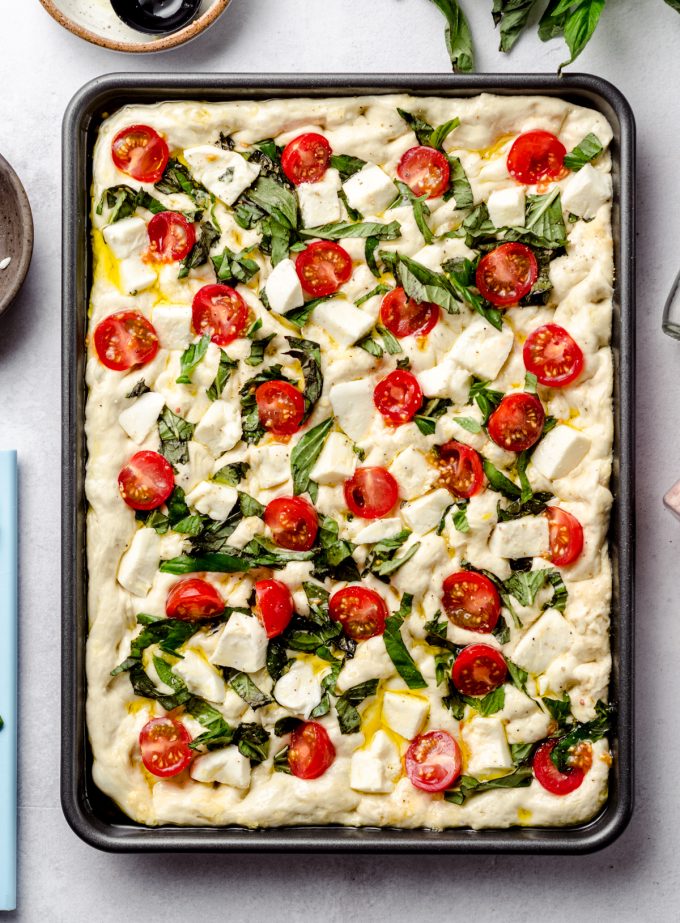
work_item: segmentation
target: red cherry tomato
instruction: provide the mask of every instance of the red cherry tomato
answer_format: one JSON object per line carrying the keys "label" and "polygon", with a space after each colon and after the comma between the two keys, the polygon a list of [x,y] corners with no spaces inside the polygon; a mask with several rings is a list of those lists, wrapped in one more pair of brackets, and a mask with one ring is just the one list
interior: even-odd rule
{"label": "red cherry tomato", "polygon": [[523,350],[524,365],[530,373],[534,374],[540,384],[556,387],[563,387],[574,381],[580,374],[583,368],[583,353],[578,345],[564,328],[555,324],[547,324],[534,330],[526,340]]}
{"label": "red cherry tomato", "polygon": [[541,402],[535,395],[525,392],[514,392],[504,397],[488,421],[488,434],[495,443],[506,450],[519,453],[533,446],[542,434],[545,416]]}
{"label": "red cherry tomato", "polygon": [[417,412],[423,402],[423,396],[421,388],[415,376],[408,371],[397,369],[389,374],[378,383],[374,391],[374,404],[383,417],[390,423],[397,425],[409,422]]}
{"label": "red cherry tomato", "polygon": [[141,182],[156,183],[162,176],[169,158],[168,145],[162,136],[148,125],[134,125],[121,130],[115,137],[112,143],[112,156],[115,166],[121,171]]}
{"label": "red cherry tomato", "polygon": [[450,575],[443,581],[443,595],[442,604],[446,615],[453,624],[461,628],[484,633],[492,632],[498,621],[501,610],[501,600],[494,584],[484,575],[473,572],[462,571]]}
{"label": "red cherry tomato", "polygon": [[192,753],[189,747],[192,738],[182,723],[168,716],[153,718],[141,730],[139,740],[142,759],[145,768],[154,775],[163,778],[176,776],[190,765]]}
{"label": "red cherry tomato", "polygon": [[169,618],[191,621],[210,618],[223,612],[225,605],[223,598],[217,589],[204,579],[190,577],[179,581],[171,588],[166,601],[166,613]]}
{"label": "red cherry tomato", "polygon": [[434,730],[418,736],[413,740],[405,754],[405,768],[410,781],[417,788],[427,792],[439,792],[451,787],[460,775],[462,766],[460,749],[457,743],[449,733],[441,730]]}
{"label": "red cherry tomato", "polygon": [[567,150],[555,135],[547,131],[535,130],[520,135],[513,144],[507,157],[507,168],[511,176],[522,184],[529,185],[558,179],[565,175],[564,158]]}
{"label": "red cherry tomato", "polygon": [[452,440],[439,447],[438,451],[437,466],[440,470],[439,483],[457,497],[468,498],[479,493],[483,486],[484,473],[482,464],[479,454],[472,448],[464,444]]}
{"label": "red cherry tomato", "polygon": [[170,262],[182,260],[187,256],[195,244],[196,238],[194,226],[183,215],[176,212],[167,211],[158,213],[153,216],[148,225],[147,230],[150,242],[149,254],[152,260],[159,262]]}
{"label": "red cherry tomato", "polygon": [[322,240],[311,243],[296,257],[296,270],[304,291],[314,297],[323,297],[336,293],[341,285],[349,281],[352,274],[352,260],[348,252],[336,243]]}
{"label": "red cherry tomato", "polygon": [[368,519],[374,519],[383,517],[392,510],[398,499],[399,488],[396,480],[387,470],[381,467],[358,467],[351,479],[345,480],[344,493],[346,502],[352,514]]}
{"label": "red cherry tomato", "polygon": [[157,334],[151,323],[138,311],[123,311],[108,316],[98,324],[94,332],[94,345],[99,359],[107,368],[117,371],[127,370],[137,365],[143,365],[154,359],[159,349],[159,342]]}
{"label": "red cherry tomato", "polygon": [[225,346],[244,335],[248,324],[248,307],[240,295],[232,287],[222,284],[210,284],[200,288],[194,297],[192,307],[192,320],[194,331],[200,335],[209,333],[213,342],[220,346]]}
{"label": "red cherry tomato", "polygon": [[296,727],[291,734],[287,757],[289,766],[292,774],[299,778],[307,780],[315,779],[324,774],[334,761],[336,753],[335,749],[324,727],[317,722],[304,722]]}
{"label": "red cherry tomato", "polygon": [[363,586],[352,585],[338,591],[330,598],[329,607],[329,612],[332,619],[341,623],[344,631],[352,640],[361,641],[384,633],[385,623],[389,613],[383,598],[375,591]]}
{"label": "red cherry tomato", "polygon": [[332,153],[331,147],[326,138],[319,134],[310,132],[300,135],[286,145],[281,156],[281,166],[286,176],[293,184],[298,185],[302,183],[316,183],[323,179],[329,164]]}
{"label": "red cherry tomato", "polygon": [[172,493],[174,486],[174,472],[168,461],[161,455],[153,451],[144,450],[135,454],[121,470],[118,477],[118,484],[122,499],[130,507],[137,510],[150,510],[161,506]]}
{"label": "red cherry tomato", "polygon": [[417,196],[427,195],[428,199],[443,195],[449,185],[450,169],[449,162],[445,154],[433,148],[425,146],[416,146],[406,151],[402,156],[397,167],[397,173],[399,177],[412,191]]}
{"label": "red cherry tomato", "polygon": [[301,392],[286,380],[273,380],[265,382],[257,387],[255,394],[260,422],[265,429],[276,435],[289,435],[296,432],[300,426],[304,415],[305,407],[304,398]]}
{"label": "red cherry tomato", "polygon": [[[586,768],[579,765],[570,766],[566,772],[562,772],[556,767],[551,758],[551,754],[558,741],[554,739],[548,739],[537,748],[533,758],[533,770],[535,777],[542,787],[552,794],[563,796],[579,788],[589,767],[590,763],[585,757]],[[592,761],[592,749],[588,743],[588,749],[590,753],[590,761]]]}
{"label": "red cherry tomato", "polygon": [[582,526],[578,519],[565,510],[555,506],[549,506],[546,510],[549,522],[550,559],[556,566],[566,566],[575,562],[583,551],[584,537]]}
{"label": "red cherry tomato", "polygon": [[478,696],[484,696],[504,683],[507,677],[507,668],[505,660],[501,652],[497,649],[485,644],[472,644],[464,648],[454,662],[452,670],[452,679],[455,686],[463,695]]}
{"label": "red cherry tomato", "polygon": [[417,335],[424,336],[434,328],[439,319],[439,306],[433,303],[425,302],[417,302],[413,299],[407,297],[403,288],[398,287],[386,294],[381,304],[380,315],[382,324],[397,338],[403,338],[410,335]]}
{"label": "red cherry tomato", "polygon": [[265,524],[269,527],[272,533],[274,542],[280,547],[297,551],[307,551],[313,546],[318,530],[318,518],[315,510],[307,500],[301,497],[282,497],[270,501],[265,510],[264,517]]}
{"label": "red cherry tomato", "polygon": [[256,596],[256,602],[255,611],[264,627],[268,638],[276,637],[283,632],[291,620],[294,610],[294,602],[290,591],[286,584],[274,579],[256,581],[254,588]]}
{"label": "red cherry tomato", "polygon": [[476,284],[483,298],[500,308],[517,303],[530,292],[538,276],[538,265],[535,255],[529,247],[517,242],[509,242],[499,246],[482,257],[476,269]]}

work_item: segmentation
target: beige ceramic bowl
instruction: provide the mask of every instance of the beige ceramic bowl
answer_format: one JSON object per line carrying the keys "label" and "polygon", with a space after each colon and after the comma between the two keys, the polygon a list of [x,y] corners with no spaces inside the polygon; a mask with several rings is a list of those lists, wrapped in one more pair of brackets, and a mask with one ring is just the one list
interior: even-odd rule
{"label": "beige ceramic bowl", "polygon": [[198,13],[195,19],[174,33],[156,37],[129,28],[115,14],[108,0],[39,0],[54,19],[74,34],[97,45],[121,52],[142,53],[167,50],[185,43],[196,37],[213,24],[226,8],[231,0],[202,0]]}

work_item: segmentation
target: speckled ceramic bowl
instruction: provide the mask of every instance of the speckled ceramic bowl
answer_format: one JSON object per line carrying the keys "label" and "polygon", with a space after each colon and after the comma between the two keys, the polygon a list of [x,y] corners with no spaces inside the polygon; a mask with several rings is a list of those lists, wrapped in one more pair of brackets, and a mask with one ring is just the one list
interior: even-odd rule
{"label": "speckled ceramic bowl", "polygon": [[31,209],[26,193],[17,175],[4,158],[0,155],[0,268],[0,285],[0,315],[9,306],[16,296],[28,271],[33,247],[33,225]]}
{"label": "speckled ceramic bowl", "polygon": [[202,0],[196,18],[175,32],[157,37],[132,29],[124,24],[113,11],[109,0],[39,0],[54,19],[74,34],[90,42],[113,50],[134,53],[143,53],[167,50],[185,43],[199,35],[216,21],[229,4],[230,0]]}

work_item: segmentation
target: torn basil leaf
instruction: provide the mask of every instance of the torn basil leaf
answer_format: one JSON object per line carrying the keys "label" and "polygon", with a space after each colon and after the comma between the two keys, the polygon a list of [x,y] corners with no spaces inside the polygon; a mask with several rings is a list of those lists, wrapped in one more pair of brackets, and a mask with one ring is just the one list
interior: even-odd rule
{"label": "torn basil leaf", "polygon": [[426,220],[430,214],[430,210],[426,203],[428,197],[427,193],[421,196],[415,195],[408,185],[396,179],[395,183],[401,195],[399,200],[390,207],[394,207],[398,204],[411,204],[413,210],[415,222],[427,246],[432,243],[434,236]]}
{"label": "torn basil leaf", "polygon": [[536,0],[494,0],[492,14],[495,26],[500,26],[500,39],[499,50],[503,52],[509,52],[512,48],[525,28],[529,17],[536,4]]}
{"label": "torn basil leaf", "polygon": [[286,339],[290,347],[287,354],[298,360],[301,366],[305,384],[303,396],[305,401],[305,411],[302,421],[303,423],[308,419],[321,395],[323,386],[323,378],[321,370],[321,358],[320,345],[314,341],[288,336]]}
{"label": "torn basil leaf", "polygon": [[195,180],[187,167],[175,158],[170,158],[167,164],[162,177],[154,186],[158,191],[164,194],[183,193],[193,200],[199,210],[207,211],[211,207],[213,200],[211,194],[199,183]]}
{"label": "torn basil leaf", "polygon": [[188,442],[192,439],[195,426],[174,413],[170,408],[165,407],[158,420],[158,429],[161,442],[160,452],[173,467],[189,462]]}
{"label": "torn basil leaf", "polygon": [[452,404],[451,400],[447,398],[431,398],[426,400],[419,413],[414,416],[413,421],[423,435],[431,435],[435,433],[437,420],[441,417]]}
{"label": "torn basil leaf", "polygon": [[362,169],[366,165],[366,161],[359,158],[348,155],[340,154],[332,154],[330,162],[330,166],[338,171],[342,180],[344,181]]}
{"label": "torn basil leaf", "polygon": [[236,487],[241,480],[245,477],[250,466],[247,462],[237,462],[225,465],[212,475],[211,480],[221,484]]}
{"label": "torn basil leaf", "polygon": [[294,491],[295,495],[303,493],[308,489],[310,472],[321,452],[335,421],[331,416],[305,433],[293,448],[291,454],[291,472],[293,479]]}
{"label": "torn basil leaf", "polygon": [[410,612],[412,604],[412,595],[404,594],[399,611],[390,616],[386,621],[383,638],[387,652],[397,671],[410,689],[422,689],[427,687],[427,683],[420,672],[404,642],[401,630],[405,618]]}
{"label": "torn basil leaf", "polygon": [[231,374],[238,366],[238,362],[229,358],[228,354],[223,350],[221,350],[220,360],[217,373],[215,379],[212,384],[206,391],[207,397],[212,401],[219,399],[221,396],[225,385]]}
{"label": "torn basil leaf", "polygon": [[316,227],[300,229],[299,233],[302,238],[317,238],[332,241],[348,238],[376,238],[380,240],[395,240],[400,236],[401,226],[396,220],[386,224],[375,222],[336,222]]}
{"label": "torn basil leaf", "polygon": [[461,805],[469,798],[474,795],[497,789],[505,789],[523,787],[528,787],[533,779],[533,770],[529,767],[520,767],[511,774],[487,781],[481,781],[469,776],[463,776],[457,788],[444,792],[444,799],[451,803]]}
{"label": "torn basil leaf", "polygon": [[356,706],[362,703],[367,698],[376,694],[379,680],[373,679],[364,682],[350,688],[337,699],[335,704],[340,728],[342,734],[354,733],[360,730],[361,724],[361,718]]}
{"label": "torn basil leaf", "polygon": [[254,710],[269,704],[273,702],[273,699],[262,691],[253,681],[247,673],[237,672],[229,679],[229,684],[234,691]]}
{"label": "torn basil leaf", "polygon": [[218,282],[233,286],[239,283],[247,284],[259,271],[259,264],[248,255],[255,249],[251,248],[235,253],[225,246],[221,254],[212,256],[211,258],[216,274]]}
{"label": "torn basil leaf", "polygon": [[492,462],[483,457],[482,461],[485,474],[489,483],[490,488],[500,493],[505,497],[509,499],[514,500],[520,497],[521,491],[519,487],[505,475],[494,466]]}
{"label": "torn basil leaf", "polygon": [[179,279],[186,278],[189,274],[190,270],[202,266],[208,262],[210,255],[210,250],[215,243],[220,239],[220,233],[210,221],[204,221],[200,226],[200,232],[196,242],[185,259],[181,261],[180,268],[178,275]]}
{"label": "torn basil leaf", "polygon": [[109,212],[107,216],[109,225],[133,215],[139,207],[144,208],[155,214],[165,211],[169,209],[143,189],[136,190],[126,185],[121,184],[106,189],[99,201],[96,211],[98,215],[102,215],[105,205]]}
{"label": "torn basil leaf", "polygon": [[466,173],[459,158],[452,155],[448,155],[448,159],[450,167],[450,175],[449,186],[443,197],[446,202],[453,197],[457,209],[464,209],[471,208],[474,203],[473,195],[470,183]]}
{"label": "torn basil leaf", "polygon": [[191,376],[195,368],[202,360],[205,356],[211,339],[210,334],[206,334],[196,343],[190,344],[184,351],[180,359],[181,369],[181,375],[176,379],[176,383],[187,384],[191,384]]}

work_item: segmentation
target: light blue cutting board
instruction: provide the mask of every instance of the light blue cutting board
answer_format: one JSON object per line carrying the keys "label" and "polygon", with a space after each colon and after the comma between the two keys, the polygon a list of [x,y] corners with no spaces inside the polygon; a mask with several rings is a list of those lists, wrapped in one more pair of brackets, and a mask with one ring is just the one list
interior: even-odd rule
{"label": "light blue cutting board", "polygon": [[4,720],[4,726],[0,732],[0,910],[10,910],[16,908],[16,828],[17,806],[17,468],[16,451],[0,451],[0,709],[0,715]]}

